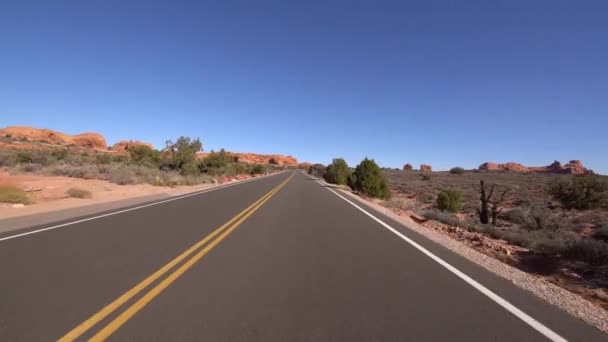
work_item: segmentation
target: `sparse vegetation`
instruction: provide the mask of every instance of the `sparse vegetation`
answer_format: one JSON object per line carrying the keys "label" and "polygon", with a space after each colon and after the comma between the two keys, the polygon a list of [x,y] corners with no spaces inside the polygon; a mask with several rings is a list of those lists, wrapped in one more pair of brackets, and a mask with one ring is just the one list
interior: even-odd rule
{"label": "sparse vegetation", "polygon": [[442,211],[448,211],[454,213],[459,211],[463,208],[462,197],[461,193],[454,189],[445,189],[440,192],[437,197],[437,207]]}
{"label": "sparse vegetation", "polygon": [[88,179],[100,179],[123,185],[128,184],[147,183],[160,186],[167,186],[190,185],[214,181],[213,177],[228,175],[251,174],[263,174],[276,169],[284,169],[278,165],[254,165],[238,162],[238,158],[223,150],[210,153],[206,158],[197,159],[197,153],[202,147],[200,140],[180,136],[175,143],[168,141],[166,148],[161,151],[153,149],[146,145],[136,145],[129,148],[126,153],[115,152],[109,153],[100,153],[96,151],[83,150],[73,146],[62,148],[55,146],[50,150],[28,150],[6,149],[0,151],[0,167],[6,167],[11,172],[33,172],[37,173]]}
{"label": "sparse vegetation", "polygon": [[577,175],[564,178],[557,179],[550,184],[550,191],[556,199],[560,201],[565,208],[570,209],[577,209],[582,210],[600,208],[608,208],[608,182],[595,175]]}
{"label": "sparse vegetation", "polygon": [[572,243],[565,249],[564,255],[568,258],[584,262],[593,267],[601,267],[608,266],[608,243],[601,241],[585,239],[586,240],[579,240]]}
{"label": "sparse vegetation", "polygon": [[25,191],[15,186],[3,184],[0,184],[0,203],[24,204],[28,204],[31,203]]}
{"label": "sparse vegetation", "polygon": [[594,235],[594,238],[607,242],[608,242],[608,222],[604,222],[597,230]]}
{"label": "sparse vegetation", "polygon": [[307,173],[311,175],[312,176],[319,178],[323,176],[326,167],[322,164],[313,164],[308,167]]}
{"label": "sparse vegetation", "polygon": [[455,167],[451,168],[449,172],[452,174],[464,174],[465,171],[464,168],[460,167],[456,166],[458,167]]}
{"label": "sparse vegetation", "polygon": [[76,198],[85,199],[92,198],[92,194],[90,191],[83,189],[73,187],[67,190],[66,193],[69,197]]}
{"label": "sparse vegetation", "polygon": [[372,197],[388,199],[391,195],[387,180],[385,176],[374,160],[366,158],[356,167],[349,180],[349,186],[355,190]]}
{"label": "sparse vegetation", "polygon": [[253,175],[262,174],[266,173],[266,168],[264,165],[260,164],[255,164],[252,168],[250,172]]}
{"label": "sparse vegetation", "polygon": [[347,185],[348,181],[351,174],[351,170],[345,160],[341,158],[335,158],[332,162],[325,170],[323,177],[326,182],[341,185]]}
{"label": "sparse vegetation", "polygon": [[433,220],[444,223],[451,226],[465,228],[467,227],[466,222],[463,222],[453,215],[449,213],[432,210],[422,212],[422,216],[428,219]]}

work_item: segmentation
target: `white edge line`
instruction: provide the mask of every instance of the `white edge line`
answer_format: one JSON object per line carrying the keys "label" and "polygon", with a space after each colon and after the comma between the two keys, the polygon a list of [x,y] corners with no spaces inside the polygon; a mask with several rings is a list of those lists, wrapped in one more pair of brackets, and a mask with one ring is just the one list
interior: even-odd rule
{"label": "white edge line", "polygon": [[[250,179],[222,185],[212,188],[199,191],[184,195],[178,196],[152,203],[131,208],[121,210],[101,215],[99,215],[83,219],[52,226],[18,234],[0,238],[0,242],[38,233],[63,227],[97,219],[115,215],[148,207],[173,201],[206,193],[253,181],[272,176],[285,172],[283,171],[278,173],[266,175],[261,177],[257,177]],[[28,228],[20,228],[24,230]]]}
{"label": "white edge line", "polygon": [[[389,225],[359,206],[330,188],[325,187],[330,191],[362,212],[396,235],[410,244],[414,247],[457,276],[518,318],[552,341],[559,342],[567,342],[567,340],[556,333],[535,319],[516,307],[506,300],[493,292],[453,266],[417,243]],[[317,180],[318,184],[325,185],[318,180]]]}

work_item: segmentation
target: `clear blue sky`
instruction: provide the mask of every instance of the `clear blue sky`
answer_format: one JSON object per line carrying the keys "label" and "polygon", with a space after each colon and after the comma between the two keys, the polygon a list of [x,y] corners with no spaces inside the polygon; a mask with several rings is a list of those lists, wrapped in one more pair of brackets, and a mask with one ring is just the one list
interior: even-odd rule
{"label": "clear blue sky", "polygon": [[183,135],[202,138],[205,150],[224,148],[235,151],[290,154],[301,160],[326,163],[341,155],[352,165],[368,155],[384,166],[400,167],[405,163],[428,163],[441,170],[457,165],[472,168],[485,161],[516,161],[536,166],[577,158],[600,173],[608,173],[608,1],[594,1],[290,1],[37,1],[0,2],[0,126],[23,125],[50,128],[71,133],[94,131],[104,134],[110,143],[123,139],[140,139],[161,148],[165,140]]}

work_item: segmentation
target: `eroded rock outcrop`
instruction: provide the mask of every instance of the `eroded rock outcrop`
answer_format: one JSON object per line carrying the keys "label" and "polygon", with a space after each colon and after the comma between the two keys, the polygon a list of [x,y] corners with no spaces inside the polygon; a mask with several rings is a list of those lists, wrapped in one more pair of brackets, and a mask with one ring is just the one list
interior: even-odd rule
{"label": "eroded rock outcrop", "polygon": [[555,161],[551,164],[547,166],[536,167],[532,166],[530,167],[517,163],[512,162],[500,164],[491,162],[484,163],[479,166],[479,170],[496,171],[526,172],[550,173],[563,174],[592,174],[594,171],[585,168],[580,160],[572,160],[563,166],[559,161]]}
{"label": "eroded rock outcrop", "polygon": [[420,167],[420,171],[432,171],[432,166],[430,165],[425,164],[421,164]]}
{"label": "eroded rock outcrop", "polygon": [[40,142],[57,145],[71,146],[71,145],[84,148],[89,148],[99,150],[103,150],[107,149],[107,144],[105,138],[101,135],[97,133],[84,133],[75,135],[71,135],[48,129],[41,129],[23,126],[12,126],[0,129],[0,136],[13,139],[19,141]]}
{"label": "eroded rock outcrop", "polygon": [[403,166],[403,170],[409,171],[407,170],[413,170],[413,166],[410,164],[408,163]]}
{"label": "eroded rock outcrop", "polygon": [[126,140],[124,141],[120,141],[116,143],[112,146],[112,150],[117,151],[128,151],[130,148],[138,146],[147,146],[152,149],[153,149],[153,145],[148,143],[146,143],[139,141],[135,141],[131,140],[127,141]]}

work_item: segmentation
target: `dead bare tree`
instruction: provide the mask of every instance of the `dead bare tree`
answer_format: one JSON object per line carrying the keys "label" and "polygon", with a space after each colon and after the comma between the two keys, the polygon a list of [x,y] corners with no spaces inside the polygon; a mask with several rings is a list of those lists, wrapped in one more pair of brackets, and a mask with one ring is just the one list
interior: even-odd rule
{"label": "dead bare tree", "polygon": [[488,224],[490,221],[490,210],[489,208],[490,200],[494,190],[494,185],[491,186],[489,193],[486,192],[486,186],[484,180],[480,180],[480,196],[481,206],[477,210],[480,220],[481,224]]}
{"label": "dead bare tree", "polygon": [[497,218],[498,216],[502,211],[503,209],[499,207],[500,204],[504,202],[505,197],[509,190],[510,189],[505,189],[502,193],[499,199],[491,200],[493,199],[489,198],[489,202],[491,203],[492,207],[491,206],[492,225],[496,226],[497,222]]}

